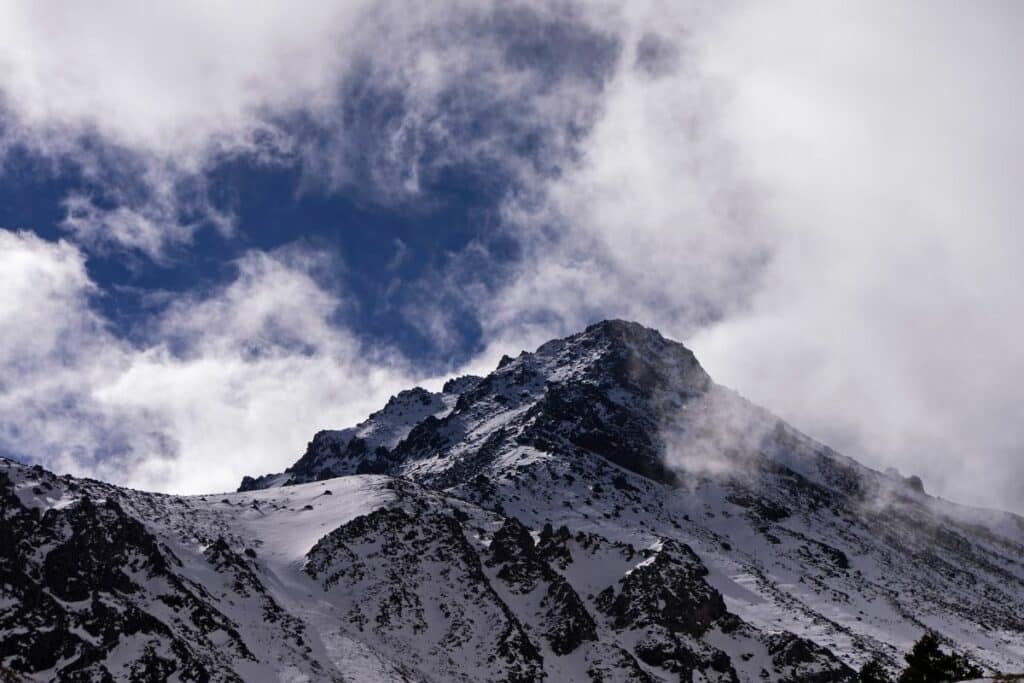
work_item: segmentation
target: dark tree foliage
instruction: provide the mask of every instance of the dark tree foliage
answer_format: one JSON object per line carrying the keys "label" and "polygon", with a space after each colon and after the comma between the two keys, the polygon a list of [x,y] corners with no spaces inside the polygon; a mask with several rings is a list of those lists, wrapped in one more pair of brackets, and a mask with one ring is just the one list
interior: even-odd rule
{"label": "dark tree foliage", "polygon": [[893,680],[886,669],[878,659],[872,659],[863,665],[859,673],[858,679],[859,683],[893,683]]}
{"label": "dark tree foliage", "polygon": [[965,657],[956,653],[945,653],[940,649],[937,635],[933,632],[926,632],[905,658],[908,666],[899,677],[898,683],[941,683],[966,680],[982,676],[982,671]]}

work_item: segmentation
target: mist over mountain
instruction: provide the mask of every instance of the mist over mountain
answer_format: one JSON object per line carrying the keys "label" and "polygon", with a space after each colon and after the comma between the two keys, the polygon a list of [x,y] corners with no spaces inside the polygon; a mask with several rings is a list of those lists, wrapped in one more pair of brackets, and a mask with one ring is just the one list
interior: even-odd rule
{"label": "mist over mountain", "polygon": [[712,379],[687,347],[637,323],[611,319],[502,361],[489,375],[452,377],[438,393],[417,387],[400,392],[355,427],[319,431],[283,473],[239,472],[239,491],[217,495],[177,496],[148,493],[0,460],[0,673],[11,680],[358,681],[855,681],[857,669],[873,658],[894,671],[913,642],[927,630],[989,672],[1024,670],[1024,519],[1011,513],[965,507],[931,496],[919,478],[870,469],[816,441]]}

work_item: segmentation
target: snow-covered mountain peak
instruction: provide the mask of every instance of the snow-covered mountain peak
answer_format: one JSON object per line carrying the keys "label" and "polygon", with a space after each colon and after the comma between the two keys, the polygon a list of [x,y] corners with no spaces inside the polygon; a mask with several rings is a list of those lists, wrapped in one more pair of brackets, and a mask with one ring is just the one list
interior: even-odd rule
{"label": "snow-covered mountain peak", "polygon": [[665,481],[675,476],[662,460],[667,447],[660,441],[664,425],[674,425],[684,408],[709,392],[714,385],[688,348],[636,323],[610,319],[590,326],[583,332],[545,343],[535,351],[504,358],[487,377],[466,376],[449,380],[438,395],[417,387],[393,397],[386,406],[352,429],[318,432],[302,457],[284,473],[244,479],[243,490],[313,481],[343,474],[386,472],[392,474],[418,472],[422,477],[465,478],[486,464],[479,451],[486,442],[490,455],[520,445],[554,453],[561,443],[592,450],[626,468]]}
{"label": "snow-covered mountain peak", "polygon": [[450,379],[439,393],[416,388],[401,392],[355,427],[317,432],[298,461],[282,473],[245,479],[237,494],[183,497],[143,493],[0,461],[0,672],[29,672],[34,679],[100,680],[175,677],[186,680],[576,681],[852,682],[855,668],[874,657],[893,666],[927,628],[989,670],[1024,670],[1024,519],[1007,513],[967,508],[928,495],[917,479],[876,472],[828,448],[710,379],[686,347],[632,322],[606,321],[501,362],[488,376]]}
{"label": "snow-covered mountain peak", "polygon": [[524,364],[539,371],[548,382],[587,381],[607,386],[617,385],[638,391],[649,392],[657,389],[698,393],[707,389],[710,379],[691,352],[681,343],[666,339],[659,332],[636,323],[619,320],[607,320],[591,325],[580,333],[545,343],[533,353],[524,353],[499,368],[497,372],[513,372]]}
{"label": "snow-covered mountain peak", "polygon": [[[965,640],[984,648],[1024,647],[1024,637],[1005,636],[1022,623],[1010,614],[1024,603],[1003,589],[1005,579],[1024,588],[1024,525],[1014,515],[976,511],[933,498],[911,481],[878,473],[822,445],[730,390],[714,383],[688,348],[636,323],[611,319],[502,361],[487,377],[453,380],[441,399],[416,393],[413,403],[424,406],[421,422],[393,429],[394,411],[382,410],[357,429],[403,436],[370,450],[354,439],[339,459],[335,451],[311,448],[303,458],[315,467],[298,466],[255,483],[272,486],[360,472],[380,472],[418,483],[517,519],[534,531],[548,524],[586,529],[617,542],[655,544],[676,537],[692,545],[710,569],[709,580],[738,613],[770,629],[785,628],[815,639],[821,631],[843,652],[870,651],[892,657],[924,624],[957,624],[961,632],[1000,620],[1002,631]],[[965,582],[987,583],[991,601],[947,573],[950,552]],[[828,625],[798,629],[791,610],[797,604],[802,617]],[[888,596],[885,609],[841,596]]]}

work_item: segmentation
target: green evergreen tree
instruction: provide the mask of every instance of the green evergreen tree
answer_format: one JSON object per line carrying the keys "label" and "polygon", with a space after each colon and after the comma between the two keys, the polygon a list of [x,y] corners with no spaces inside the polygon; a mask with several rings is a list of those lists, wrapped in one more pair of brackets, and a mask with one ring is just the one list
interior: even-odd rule
{"label": "green evergreen tree", "polygon": [[893,683],[892,679],[887,670],[878,659],[872,659],[863,665],[860,670],[858,679],[859,683]]}
{"label": "green evergreen tree", "polygon": [[937,635],[933,632],[926,632],[914,646],[910,653],[906,655],[907,667],[898,678],[898,683],[943,683],[967,680],[982,676],[982,671],[963,656],[955,653],[946,654],[940,649]]}

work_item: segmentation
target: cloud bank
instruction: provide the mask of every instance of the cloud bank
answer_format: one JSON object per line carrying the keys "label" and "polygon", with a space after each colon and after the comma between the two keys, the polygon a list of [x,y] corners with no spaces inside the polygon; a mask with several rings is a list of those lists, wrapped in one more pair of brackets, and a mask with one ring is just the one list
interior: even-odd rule
{"label": "cloud bank", "polygon": [[5,332],[0,341],[0,450],[16,456],[29,457],[61,471],[104,478],[140,488],[182,492],[229,490],[245,472],[271,470],[301,454],[301,447],[320,427],[358,422],[390,396],[414,382],[407,368],[385,351],[370,349],[330,320],[344,302],[320,287],[313,276],[319,256],[294,250],[275,253],[253,253],[238,261],[236,280],[207,296],[176,300],[155,319],[146,342],[134,345],[114,337],[89,303],[98,293],[85,271],[83,254],[69,242],[49,243],[28,233],[0,232],[0,321]]}
{"label": "cloud bank", "polygon": [[[645,321],[690,344],[714,377],[836,447],[879,468],[891,465],[922,475],[930,489],[955,499],[1020,509],[1024,444],[1024,352],[1014,340],[1021,334],[1019,303],[1024,287],[1018,260],[1024,249],[1019,223],[1023,136],[1009,113],[1024,96],[1015,33],[1024,15],[1009,3],[977,9],[944,2],[924,13],[911,4],[865,7],[786,3],[769,7],[743,4],[704,17],[659,6],[624,9],[624,56],[604,92],[601,114],[581,148],[580,161],[550,185],[538,220],[561,225],[554,235],[533,236],[534,252],[495,308],[489,302],[480,308],[497,339],[528,323],[563,332],[595,317],[613,315]],[[643,68],[653,45],[673,45],[657,57],[657,69]]]}

